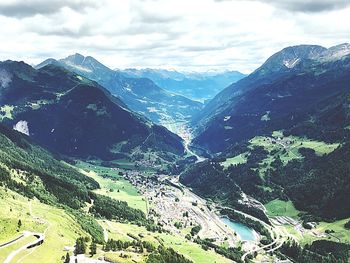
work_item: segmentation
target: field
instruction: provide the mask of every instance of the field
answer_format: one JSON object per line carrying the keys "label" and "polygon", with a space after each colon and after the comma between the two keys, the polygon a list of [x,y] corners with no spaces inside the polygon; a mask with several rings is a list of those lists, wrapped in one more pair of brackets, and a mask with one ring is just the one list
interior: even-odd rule
{"label": "field", "polygon": [[335,232],[330,234],[330,236],[332,240],[345,243],[350,244],[350,230],[345,229],[344,224],[350,220],[350,218],[346,218],[348,219],[339,220],[331,223],[324,222],[320,222],[316,229],[317,232],[323,232],[326,230],[332,230]]}
{"label": "field", "polygon": [[315,150],[315,153],[320,156],[327,154],[335,150],[339,145],[338,143],[328,144],[324,142],[320,141],[316,141],[304,138],[292,136],[284,137],[269,137],[257,136],[250,140],[250,146],[261,146],[265,148],[269,153],[276,152],[282,160],[286,163],[291,160],[299,158],[303,158],[302,157],[298,150],[301,148],[307,148]]}
{"label": "field", "polygon": [[128,263],[136,263],[134,262],[142,263],[146,262],[147,256],[144,254],[137,253],[130,251],[116,251],[112,252],[100,253],[102,254],[107,258],[105,259],[113,260],[113,262]]}
{"label": "field", "polygon": [[[76,222],[64,210],[43,204],[35,200],[30,200],[9,190],[0,189],[0,200],[1,204],[0,217],[0,242],[2,243],[13,239],[19,236],[22,231],[27,231],[45,233],[45,239],[43,244],[33,249],[27,250],[20,253],[14,258],[13,262],[19,261],[24,263],[49,262],[62,262],[61,257],[67,253],[63,251],[64,246],[72,247],[77,237],[82,236],[86,236],[86,234]],[[0,259],[6,257],[10,251],[7,246],[6,249],[0,249]],[[25,244],[29,242],[31,237],[27,237],[23,242],[14,244],[14,249],[19,248],[21,244]],[[18,233],[17,230],[18,219],[21,219],[22,225]]]}
{"label": "field", "polygon": [[231,165],[243,164],[247,162],[247,159],[248,153],[244,153],[240,154],[236,156],[231,158],[227,158],[226,161],[221,163],[225,168],[229,167]]}
{"label": "field", "polygon": [[147,231],[144,227],[139,227],[135,225],[112,222],[103,220],[98,222],[108,231],[109,238],[118,239],[125,241],[130,241],[133,239],[127,234],[129,233],[140,238],[142,240],[151,242],[155,245],[163,244],[166,247],[172,247],[176,251],[181,254],[191,259],[196,263],[204,263],[221,262],[219,263],[232,262],[217,254],[212,251],[206,251],[202,249],[199,245],[189,241],[184,238],[164,233],[155,233]]}
{"label": "field", "polygon": [[[350,220],[350,218],[346,219],[340,220],[330,223],[326,222],[319,222],[316,227],[310,230],[305,229],[303,233],[296,229],[291,225],[283,225],[283,228],[289,233],[295,237],[301,244],[305,244],[310,243],[315,240],[322,239],[333,240],[331,241],[341,242],[350,244],[350,230],[345,229],[344,224]],[[288,202],[276,199],[264,205],[267,210],[268,216],[287,216],[298,220],[298,215],[299,211],[295,209],[295,208],[291,201]],[[327,234],[325,230],[330,230],[335,233]]]}
{"label": "field", "polygon": [[[84,162],[79,162],[76,166],[81,169],[84,174],[96,180],[100,184],[101,188],[94,191],[99,194],[108,196],[115,199],[127,202],[130,207],[142,210],[143,212],[147,213],[147,203],[145,199],[140,195],[135,187],[128,181],[118,174],[123,170],[117,169],[113,169],[96,165],[92,165]],[[104,177],[101,176],[104,175]]]}
{"label": "field", "polygon": [[0,108],[0,121],[1,121],[5,118],[11,119],[13,118],[12,113],[14,109],[14,106],[10,105],[5,105],[1,107]]}
{"label": "field", "polygon": [[18,249],[26,244],[36,240],[36,238],[32,236],[27,236],[29,237],[24,237],[19,240],[16,242],[6,247],[0,249],[0,262],[4,262],[7,256],[8,255],[14,250]]}
{"label": "field", "polygon": [[269,154],[265,159],[261,161],[259,171],[261,177],[263,178],[267,170],[271,168],[271,164],[276,158],[280,158],[283,163],[286,164],[291,161],[297,159],[301,159],[304,157],[299,153],[299,149],[304,148],[313,149],[316,155],[321,156],[325,154],[328,154],[336,149],[339,145],[338,143],[328,144],[324,142],[311,140],[310,139],[293,136],[283,136],[283,133],[280,131],[274,131],[271,137],[263,136],[256,136],[248,142],[250,143],[249,147],[252,148],[255,146],[260,146],[264,148]]}
{"label": "field", "polygon": [[270,216],[286,216],[293,217],[293,218],[297,217],[300,212],[297,210],[295,208],[292,202],[290,201],[284,201],[277,199],[274,200],[269,202],[270,203],[265,204],[265,206],[267,210],[267,214]]}
{"label": "field", "polygon": [[[284,136],[282,131],[274,131],[270,137],[266,136],[257,136],[249,141],[249,148],[252,149],[256,146],[262,147],[268,152],[268,156],[260,162],[259,173],[263,179],[266,171],[271,168],[271,164],[276,158],[280,158],[283,163],[286,164],[290,161],[303,158],[303,156],[299,153],[299,149],[304,148],[314,149],[316,155],[321,156],[325,154],[328,154],[336,149],[339,145],[338,143],[328,144],[324,142],[311,140],[310,139],[293,136]],[[226,168],[231,165],[235,165],[242,164],[246,163],[250,152],[245,152],[227,159],[223,162],[221,164]]]}
{"label": "field", "polygon": [[[302,233],[290,225],[284,225],[283,228],[289,233],[295,237],[298,242],[302,245],[309,244],[316,240],[324,239],[329,240],[336,242],[340,242],[350,244],[350,231],[344,228],[344,224],[350,220],[350,218],[346,219],[340,220],[330,223],[325,222],[321,222],[314,228],[310,230],[306,230]],[[328,234],[327,235],[326,230],[330,230],[333,232]]]}

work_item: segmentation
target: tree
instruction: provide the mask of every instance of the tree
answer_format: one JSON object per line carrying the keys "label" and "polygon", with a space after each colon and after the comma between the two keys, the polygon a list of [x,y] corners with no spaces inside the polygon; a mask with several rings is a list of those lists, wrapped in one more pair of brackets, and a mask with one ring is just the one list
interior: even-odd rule
{"label": "tree", "polygon": [[199,225],[196,226],[191,229],[191,235],[193,236],[197,235],[200,231],[202,227]]}
{"label": "tree", "polygon": [[344,226],[346,229],[350,229],[350,220],[346,223],[345,224]]}
{"label": "tree", "polygon": [[21,219],[19,219],[18,222],[18,229],[20,229],[22,225]]}
{"label": "tree", "polygon": [[97,246],[96,245],[96,241],[93,239],[90,245],[90,253],[91,257],[96,254]]}
{"label": "tree", "polygon": [[70,257],[68,251],[65,257],[64,263],[69,263],[70,261]]}
{"label": "tree", "polygon": [[80,254],[85,254],[86,250],[86,245],[83,237],[79,237],[76,241],[75,250],[75,255]]}

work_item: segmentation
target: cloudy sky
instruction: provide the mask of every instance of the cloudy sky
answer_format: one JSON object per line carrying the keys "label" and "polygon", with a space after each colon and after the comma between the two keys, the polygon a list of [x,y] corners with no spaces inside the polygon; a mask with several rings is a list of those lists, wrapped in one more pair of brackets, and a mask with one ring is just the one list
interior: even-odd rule
{"label": "cloudy sky", "polygon": [[185,70],[232,69],[247,73],[253,70],[273,53],[287,46],[301,44],[318,44],[326,47],[350,41],[350,0],[344,0],[97,0],[0,0],[0,60],[13,59],[35,64],[49,57],[60,58],[77,52],[86,55],[91,55],[112,68],[142,67],[171,68]]}

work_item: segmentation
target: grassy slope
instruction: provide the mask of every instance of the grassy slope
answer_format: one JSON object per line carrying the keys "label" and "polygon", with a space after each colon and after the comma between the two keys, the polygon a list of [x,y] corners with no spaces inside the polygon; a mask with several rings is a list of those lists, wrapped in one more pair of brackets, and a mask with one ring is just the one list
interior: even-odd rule
{"label": "grassy slope", "polygon": [[272,156],[276,157],[280,157],[283,162],[287,163],[292,160],[302,158],[298,150],[301,148],[307,148],[315,150],[315,153],[320,156],[327,154],[335,150],[339,145],[338,143],[328,144],[324,142],[311,140],[310,139],[293,136],[289,136],[285,137],[281,136],[282,139],[289,142],[288,144],[282,145],[283,144],[278,142],[276,143],[271,143],[268,137],[258,136],[249,141],[252,146],[261,146],[270,153],[273,152],[277,152]]}
{"label": "grassy slope", "polygon": [[[0,209],[0,239],[2,243],[18,236],[17,228],[17,224],[19,217],[23,223],[20,231],[26,230],[43,233],[46,229],[46,237],[44,243],[37,248],[20,253],[15,259],[23,258],[21,262],[25,263],[46,262],[61,262],[61,257],[66,254],[63,250],[64,246],[73,246],[77,237],[87,235],[75,221],[64,210],[43,204],[35,200],[31,200],[32,206],[32,211],[33,215],[40,218],[36,220],[30,215],[29,204],[28,199],[9,190],[5,190],[1,187],[0,192],[1,211]],[[6,257],[9,251],[0,249],[0,258]],[[26,257],[27,253],[31,253],[30,256]]]}
{"label": "grassy slope", "polygon": [[[98,222],[108,231],[108,237],[117,240],[129,241],[133,240],[126,234],[130,233],[137,236],[140,234],[144,236],[143,240],[149,241],[157,245],[161,243],[167,247],[171,247],[180,253],[190,258],[195,262],[201,263],[210,262],[220,259],[220,262],[230,262],[230,261],[211,251],[205,251],[197,244],[191,242],[181,237],[163,233],[161,234],[147,231],[144,227],[140,227],[130,224],[124,224],[102,220]],[[75,166],[85,170],[85,174],[94,178],[100,184],[102,189],[95,190],[98,193],[107,195],[118,200],[126,201],[132,207],[146,211],[146,202],[138,193],[135,187],[132,186],[129,182],[118,175],[118,170],[112,170],[112,169],[96,165],[92,165],[84,162],[80,162]],[[102,251],[95,256],[106,255],[111,258],[118,260],[124,263],[130,262],[133,260],[142,261],[146,256],[146,254],[143,259],[139,254],[128,252],[126,253],[131,257],[127,259],[119,257],[120,252],[116,253],[110,252],[106,253]],[[99,176],[99,174],[107,174],[114,177],[119,180],[115,181]],[[114,191],[110,193],[109,189],[113,189]],[[118,194],[117,189],[121,190]]]}
{"label": "grassy slope", "polygon": [[8,255],[14,250],[18,249],[27,244],[36,240],[37,239],[33,236],[27,236],[29,237],[24,237],[16,242],[6,247],[0,249],[0,262],[4,262],[7,256]]}
{"label": "grassy slope", "polygon": [[227,158],[226,161],[222,162],[222,165],[226,168],[230,166],[231,165],[243,164],[247,162],[247,157],[248,153],[243,153],[241,154],[240,154],[236,156],[231,158]]}
{"label": "grassy slope", "polygon": [[217,254],[212,251],[206,251],[202,249],[199,245],[189,241],[181,237],[163,233],[155,233],[147,231],[144,227],[139,227],[135,225],[103,221],[99,221],[101,225],[108,229],[109,237],[115,239],[120,239],[125,241],[129,241],[133,240],[126,234],[130,233],[136,236],[143,236],[142,240],[145,240],[153,243],[156,245],[162,244],[167,247],[172,247],[176,251],[191,259],[196,263],[204,263],[221,262],[223,263],[231,261]]}
{"label": "grassy slope", "polygon": [[300,212],[296,209],[291,201],[284,201],[277,199],[272,201],[271,201],[265,205],[265,206],[267,210],[267,214],[270,216],[282,216],[297,217]]}
{"label": "grassy slope", "polygon": [[[303,158],[299,151],[300,148],[307,148],[315,150],[315,154],[321,156],[325,154],[328,154],[335,150],[339,145],[338,143],[328,144],[324,142],[312,140],[305,138],[293,136],[283,136],[283,131],[274,131],[271,137],[263,136],[257,136],[249,141],[249,148],[253,148],[255,146],[259,146],[264,148],[269,153],[267,157],[260,164],[259,174],[263,178],[266,171],[271,168],[271,164],[276,158],[280,158],[283,163],[286,164],[290,161]],[[227,167],[230,165],[244,164],[247,160],[247,156],[249,153],[247,152],[227,159],[226,161],[221,164],[225,167]]]}
{"label": "grassy slope", "polygon": [[13,118],[13,115],[12,115],[14,108],[14,106],[10,105],[5,105],[1,107],[0,108],[0,119],[1,121],[6,118],[11,119]]}
{"label": "grassy slope", "polygon": [[[140,195],[135,187],[131,185],[131,183],[124,179],[122,176],[118,175],[119,170],[114,170],[110,168],[90,164],[82,162],[77,163],[77,167],[81,169],[84,174],[92,178],[97,181],[100,185],[101,188],[94,191],[99,194],[108,196],[117,200],[126,201],[130,207],[141,210],[146,213],[147,211],[147,205],[145,199]],[[101,175],[105,174],[111,177],[115,178],[115,180],[108,178],[103,178]]]}
{"label": "grassy slope", "polygon": [[[346,219],[340,220],[330,223],[326,222],[320,222],[314,229],[310,230],[305,230],[305,233],[302,234],[298,231],[291,225],[285,225],[283,226],[285,230],[296,238],[301,244],[305,244],[310,243],[315,240],[324,239],[350,244],[350,230],[345,229],[344,224],[350,220],[350,218]],[[291,201],[288,202],[276,199],[266,204],[267,214],[270,216],[288,216],[293,218],[298,219],[298,215],[299,211],[295,209],[295,208]],[[330,235],[326,235],[325,232],[327,230],[332,230],[335,232]],[[320,235],[318,238],[315,234]]]}

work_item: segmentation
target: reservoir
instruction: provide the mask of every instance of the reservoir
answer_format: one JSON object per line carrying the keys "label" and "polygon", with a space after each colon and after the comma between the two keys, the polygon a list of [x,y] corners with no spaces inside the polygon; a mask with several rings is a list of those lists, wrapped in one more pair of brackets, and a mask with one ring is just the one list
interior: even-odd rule
{"label": "reservoir", "polygon": [[255,241],[256,239],[255,234],[254,236],[254,231],[250,228],[241,223],[240,223],[233,221],[226,217],[222,217],[220,218],[223,223],[235,231],[240,237],[243,241]]}

